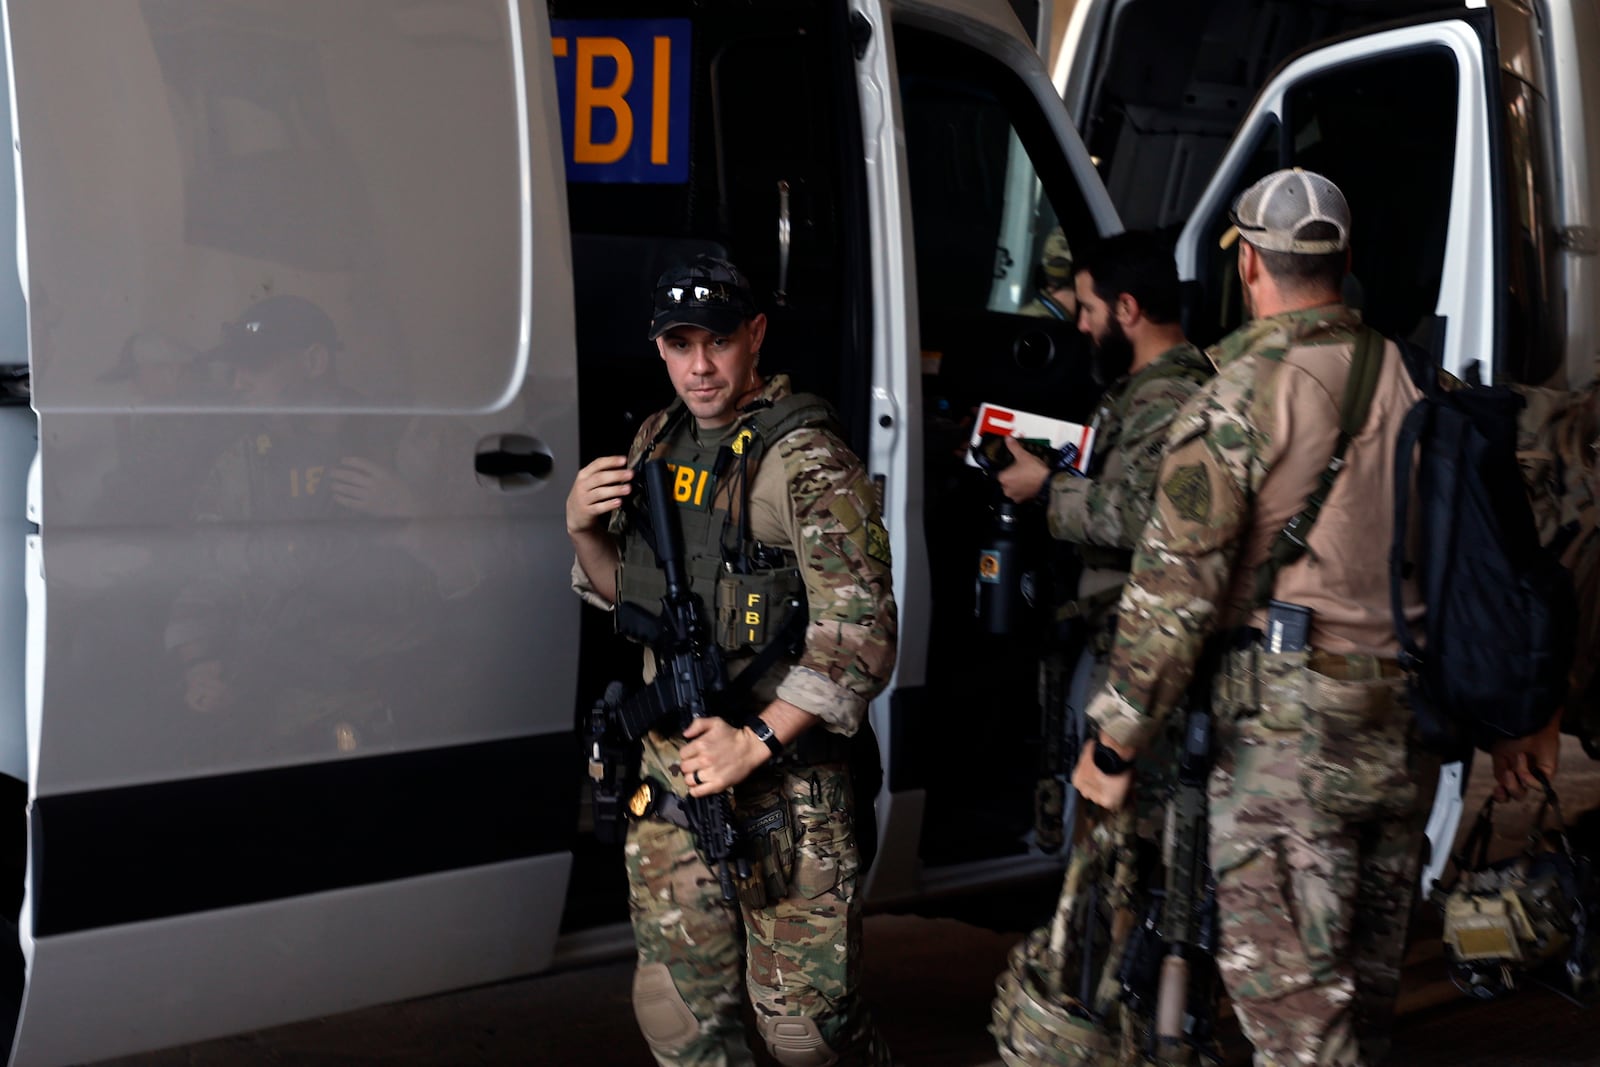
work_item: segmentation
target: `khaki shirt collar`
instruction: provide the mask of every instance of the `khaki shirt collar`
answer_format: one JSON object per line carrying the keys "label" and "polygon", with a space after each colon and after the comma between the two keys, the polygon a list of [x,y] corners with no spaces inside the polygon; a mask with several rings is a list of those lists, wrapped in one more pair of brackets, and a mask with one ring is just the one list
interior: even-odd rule
{"label": "khaki shirt collar", "polygon": [[1287,348],[1298,343],[1317,343],[1318,334],[1349,333],[1362,325],[1361,313],[1340,302],[1278,314],[1254,320],[1239,328],[1212,347],[1207,354],[1219,370],[1243,355],[1261,348],[1269,340],[1272,347]]}

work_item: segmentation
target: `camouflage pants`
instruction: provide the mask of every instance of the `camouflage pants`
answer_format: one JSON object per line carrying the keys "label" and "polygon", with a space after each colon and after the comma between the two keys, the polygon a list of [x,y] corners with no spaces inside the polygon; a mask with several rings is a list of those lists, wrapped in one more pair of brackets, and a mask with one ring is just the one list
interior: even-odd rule
{"label": "camouflage pants", "polygon": [[[630,907],[638,954],[633,998],[640,1025],[658,1063],[668,1067],[719,1067],[754,1063],[740,1016],[743,984],[763,1040],[783,1067],[824,1067],[829,1064],[876,1066],[889,1064],[888,1051],[859,997],[861,910],[857,881],[859,860],[850,813],[852,802],[848,773],[842,765],[792,768],[763,776],[786,804],[794,840],[786,871],[787,895],[764,908],[723,901],[717,877],[698,854],[691,833],[655,817],[633,822],[624,848],[630,887]],[[736,800],[742,805],[761,791],[761,782],[741,786]]]}
{"label": "camouflage pants", "polygon": [[1419,798],[1410,811],[1391,819],[1357,823],[1322,811],[1306,801],[1299,782],[1301,730],[1273,730],[1247,719],[1228,728],[1211,783],[1211,848],[1221,925],[1218,966],[1258,1065],[1374,1065],[1386,1054],[1421,855],[1422,834],[1438,770],[1437,760],[1414,750],[1409,758]]}

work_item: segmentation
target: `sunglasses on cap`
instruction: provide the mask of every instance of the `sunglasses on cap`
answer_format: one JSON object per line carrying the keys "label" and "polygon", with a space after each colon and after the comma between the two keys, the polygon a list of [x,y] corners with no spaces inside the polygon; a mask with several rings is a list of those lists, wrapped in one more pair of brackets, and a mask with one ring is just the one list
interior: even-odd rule
{"label": "sunglasses on cap", "polygon": [[680,283],[657,288],[655,298],[657,307],[692,305],[743,307],[749,305],[748,297],[740,290],[722,282],[700,279],[690,279]]}

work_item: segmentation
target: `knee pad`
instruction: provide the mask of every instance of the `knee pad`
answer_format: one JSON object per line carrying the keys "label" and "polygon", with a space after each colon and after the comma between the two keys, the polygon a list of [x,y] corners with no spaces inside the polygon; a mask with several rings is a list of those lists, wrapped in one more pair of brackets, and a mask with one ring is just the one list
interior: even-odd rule
{"label": "knee pad", "polygon": [[786,1016],[766,1016],[757,1012],[758,1030],[767,1048],[782,1067],[830,1067],[838,1062],[838,1056],[824,1041],[815,1021],[810,1018]]}
{"label": "knee pad", "polygon": [[687,1047],[700,1033],[700,1024],[676,987],[666,963],[642,964],[637,968],[633,985],[633,1002],[636,1018],[642,1034],[652,1049],[669,1055]]}

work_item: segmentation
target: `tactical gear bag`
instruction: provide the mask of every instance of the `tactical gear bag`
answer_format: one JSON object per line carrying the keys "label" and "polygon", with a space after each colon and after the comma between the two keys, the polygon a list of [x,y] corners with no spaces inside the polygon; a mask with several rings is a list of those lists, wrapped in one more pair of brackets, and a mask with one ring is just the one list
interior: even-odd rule
{"label": "tactical gear bag", "polygon": [[[1568,996],[1591,994],[1600,975],[1593,942],[1592,915],[1598,900],[1591,861],[1572,847],[1555,791],[1543,775],[1537,775],[1545,793],[1526,848],[1510,859],[1488,863],[1488,847],[1492,837],[1494,798],[1488,798],[1460,851],[1453,859],[1458,874],[1451,884],[1433,890],[1444,919],[1443,942],[1451,979],[1461,990],[1478,999],[1494,999],[1514,990],[1527,977]],[[1554,828],[1546,829],[1546,816],[1554,814]]]}
{"label": "tactical gear bag", "polygon": [[[1576,610],[1571,579],[1554,554],[1541,545],[1516,455],[1521,396],[1505,386],[1446,388],[1435,362],[1422,350],[1401,340],[1399,346],[1413,381],[1423,396],[1406,415],[1396,449],[1394,529],[1390,555],[1391,607],[1423,742],[1444,752],[1459,753],[1472,743],[1486,748],[1499,739],[1529,736],[1547,725],[1566,697],[1573,654]],[[1423,634],[1414,633],[1404,611],[1403,586],[1414,577],[1427,609]],[[1414,474],[1417,506],[1411,506]]]}
{"label": "tactical gear bag", "polygon": [[1198,1061],[1193,1049],[1185,1045],[1152,1060],[1149,1056],[1151,1020],[1138,1016],[1123,1003],[1126,962],[1144,903],[1138,888],[1139,856],[1131,810],[1108,814],[1073,850],[1055,914],[1050,924],[1036,929],[1011,952],[1007,971],[998,976],[990,1029],[1006,1067],[1118,1067],[1154,1063],[1159,1067],[1185,1067]]}
{"label": "tactical gear bag", "polygon": [[1010,1067],[1116,1067],[1120,1062],[1121,1037],[1115,1016],[1116,997],[1103,995],[1102,980],[1117,969],[1103,955],[1114,950],[1102,932],[1101,907],[1133,915],[1131,895],[1136,869],[1130,814],[1116,813],[1092,829],[1088,839],[1074,848],[1052,923],[1035,930],[1011,952],[1008,970],[998,977],[991,1027],[1002,1060]]}

